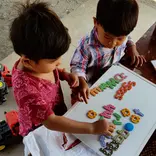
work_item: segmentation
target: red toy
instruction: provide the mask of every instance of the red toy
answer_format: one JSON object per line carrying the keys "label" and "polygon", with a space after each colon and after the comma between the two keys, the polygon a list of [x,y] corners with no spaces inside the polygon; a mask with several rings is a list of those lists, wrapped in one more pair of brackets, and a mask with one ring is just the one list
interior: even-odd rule
{"label": "red toy", "polygon": [[1,64],[0,65],[0,75],[5,79],[3,80],[7,83],[8,87],[12,87],[12,83],[11,78],[12,77],[10,72],[6,66]]}
{"label": "red toy", "polygon": [[8,124],[10,129],[11,129],[12,133],[14,136],[18,136],[19,134],[19,127],[18,116],[18,112],[13,110],[14,111],[6,112],[5,113],[6,120]]}
{"label": "red toy", "polygon": [[21,143],[23,138],[19,134],[19,130],[18,115],[17,111],[9,111],[11,112],[6,112],[4,113],[6,118],[7,122],[3,120],[4,121],[0,121],[0,151],[5,149],[6,146],[7,148],[7,146]]}

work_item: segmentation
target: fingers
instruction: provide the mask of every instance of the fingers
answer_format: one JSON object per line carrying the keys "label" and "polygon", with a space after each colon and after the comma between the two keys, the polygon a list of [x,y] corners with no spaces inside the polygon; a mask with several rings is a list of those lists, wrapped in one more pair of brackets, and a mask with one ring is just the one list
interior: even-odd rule
{"label": "fingers", "polygon": [[136,59],[134,60],[136,60],[135,64],[135,68],[136,66],[137,68],[140,63],[140,57],[139,56],[135,57]]}
{"label": "fingers", "polygon": [[138,58],[140,59],[140,63],[139,66],[142,66],[144,62],[143,57],[141,56]]}
{"label": "fingers", "polygon": [[79,80],[78,76],[74,75],[71,75],[71,79],[70,77],[71,81],[71,87],[78,87],[79,85]]}
{"label": "fingers", "polygon": [[110,123],[109,122],[109,126],[108,131],[112,133],[113,133],[116,128],[116,126],[114,124]]}
{"label": "fingers", "polygon": [[112,128],[114,128],[115,130],[116,126],[114,124],[110,123],[109,127]]}
{"label": "fingers", "polygon": [[112,133],[113,133],[115,129],[111,127],[110,127],[108,131]]}
{"label": "fingers", "polygon": [[112,136],[112,133],[115,131],[116,127],[114,124],[110,123],[109,124],[108,130],[104,133],[110,136]]}
{"label": "fingers", "polygon": [[140,61],[140,66],[142,66],[146,61],[145,57],[141,55],[140,57],[139,55]]}
{"label": "fingers", "polygon": [[133,56],[131,65],[135,64],[135,67],[142,66],[146,61],[145,57],[141,55],[137,55],[139,56]]}
{"label": "fingers", "polygon": [[81,102],[83,102],[83,98],[82,100],[81,95],[82,94],[78,93],[78,100]]}
{"label": "fingers", "polygon": [[135,55],[130,59],[132,59],[131,64],[132,66],[134,64],[136,60],[136,56]]}
{"label": "fingers", "polygon": [[112,136],[112,133],[108,131],[104,133],[104,134],[108,136]]}
{"label": "fingers", "polygon": [[87,104],[88,104],[89,94],[89,89],[83,89],[81,90],[76,93],[77,95],[78,100],[81,102],[83,102],[83,101]]}
{"label": "fingers", "polygon": [[146,63],[147,62],[144,56],[142,56],[144,62]]}
{"label": "fingers", "polygon": [[84,100],[87,105],[88,103],[88,99],[86,94],[86,90],[83,90],[82,94],[83,100]]}
{"label": "fingers", "polygon": [[88,88],[86,92],[87,98],[88,99],[89,99],[89,95],[90,95],[89,89]]}
{"label": "fingers", "polygon": [[76,79],[72,82],[71,87],[78,87],[79,85],[79,81],[80,80]]}
{"label": "fingers", "polygon": [[86,104],[88,104],[88,101],[90,93],[89,88],[85,88],[83,91],[83,94],[82,95]]}

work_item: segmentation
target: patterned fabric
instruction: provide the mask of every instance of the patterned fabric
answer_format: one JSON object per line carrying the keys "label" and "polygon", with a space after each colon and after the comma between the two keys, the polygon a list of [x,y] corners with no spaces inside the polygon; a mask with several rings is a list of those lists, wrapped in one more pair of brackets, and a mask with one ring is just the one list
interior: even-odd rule
{"label": "patterned fabric", "polygon": [[56,83],[51,83],[50,81],[43,79],[38,78],[33,76],[28,73],[21,70],[18,70],[17,67],[18,62],[17,62],[14,67],[12,73],[12,79],[14,95],[15,98],[19,109],[19,115],[20,131],[20,135],[24,136],[28,134],[32,129],[35,125],[35,127],[39,125],[45,120],[49,117],[48,116],[54,113],[53,110],[57,109],[58,105],[62,105],[63,108],[65,106],[62,92],[60,84],[59,75],[58,70],[55,70],[54,73]]}
{"label": "patterned fabric", "polygon": [[155,130],[154,134],[153,134],[148,142],[141,153],[140,156],[156,156],[156,132]]}
{"label": "patterned fabric", "polygon": [[125,49],[128,46],[134,45],[134,43],[131,39],[130,37],[127,37],[123,44],[121,46],[117,47],[114,49],[105,48],[98,40],[97,37],[97,33],[95,29],[95,27],[91,32],[91,34],[84,37],[80,40],[80,43],[78,47],[75,52],[71,61],[71,72],[74,73],[78,74],[78,76],[81,76],[85,78],[90,85],[94,83],[105,71],[105,68],[111,65],[112,64],[117,62],[123,57]]}
{"label": "patterned fabric", "polygon": [[149,146],[146,146],[146,147],[140,155],[141,156],[156,156],[156,141],[152,141],[152,142],[147,145]]}

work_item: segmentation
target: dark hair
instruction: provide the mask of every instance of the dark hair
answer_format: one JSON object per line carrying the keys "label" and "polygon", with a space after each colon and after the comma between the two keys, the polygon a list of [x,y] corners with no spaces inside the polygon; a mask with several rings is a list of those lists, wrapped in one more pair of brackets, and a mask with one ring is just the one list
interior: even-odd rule
{"label": "dark hair", "polygon": [[29,1],[24,5],[22,5],[22,9],[17,18],[15,18],[11,26],[10,31],[10,38],[13,44],[14,49],[16,53],[20,55],[24,55],[30,59],[37,61],[41,59],[56,59],[65,53],[68,49],[71,42],[71,39],[68,33],[68,32],[67,28],[63,25],[59,18],[53,11],[48,8],[48,4],[43,2],[35,2],[31,4],[30,5]]}
{"label": "dark hair", "polygon": [[99,0],[97,8],[97,12],[96,16],[97,20],[102,27],[103,27],[105,31],[113,35],[118,36],[123,36],[127,35],[134,29],[136,25],[138,20],[139,8],[137,3],[136,0]]}

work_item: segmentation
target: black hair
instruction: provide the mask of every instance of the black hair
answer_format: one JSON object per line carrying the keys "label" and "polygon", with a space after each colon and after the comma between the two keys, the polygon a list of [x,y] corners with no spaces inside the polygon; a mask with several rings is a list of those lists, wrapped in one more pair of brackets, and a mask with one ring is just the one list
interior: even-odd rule
{"label": "black hair", "polygon": [[30,4],[29,0],[27,3],[23,5],[18,17],[14,19],[10,29],[10,38],[12,42],[15,52],[19,55],[24,55],[30,59],[36,61],[40,60],[41,59],[56,59],[65,53],[68,49],[70,45],[71,41],[67,28],[63,25],[59,18],[53,11],[48,8],[48,4],[43,2],[36,1],[36,2]]}
{"label": "black hair", "polygon": [[138,20],[139,8],[137,3],[136,0],[99,0],[97,8],[97,15],[96,13],[97,22],[104,28],[105,32],[107,32],[113,35],[118,36],[126,36],[134,29],[136,25]]}

